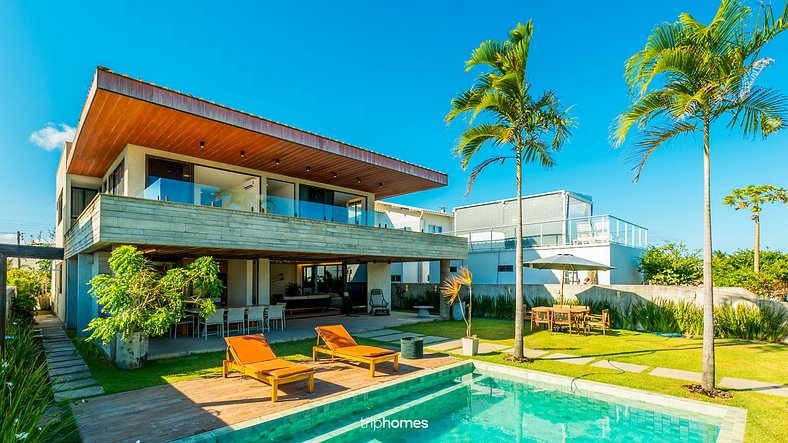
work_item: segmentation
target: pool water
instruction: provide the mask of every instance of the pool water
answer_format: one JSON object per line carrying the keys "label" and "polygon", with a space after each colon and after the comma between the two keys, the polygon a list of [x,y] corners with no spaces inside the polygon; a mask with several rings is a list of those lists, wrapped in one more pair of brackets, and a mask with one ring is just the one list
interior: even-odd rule
{"label": "pool water", "polygon": [[[625,402],[617,398],[613,401],[582,396],[550,385],[539,385],[477,374],[459,378],[429,389],[420,396],[413,392],[402,400],[374,411],[367,411],[366,419],[382,418],[399,423],[386,429],[373,429],[371,424],[348,426],[330,431],[321,428],[318,440],[337,442],[407,442],[420,441],[443,442],[471,441],[566,442],[716,442],[721,425],[712,418],[686,418],[686,413],[676,412],[672,414],[653,405]],[[415,428],[415,420],[428,420],[427,427]]]}

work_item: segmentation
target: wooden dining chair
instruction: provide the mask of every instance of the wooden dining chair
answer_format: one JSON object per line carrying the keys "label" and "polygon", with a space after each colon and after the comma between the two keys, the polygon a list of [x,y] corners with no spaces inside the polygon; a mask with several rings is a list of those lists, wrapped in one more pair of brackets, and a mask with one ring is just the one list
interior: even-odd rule
{"label": "wooden dining chair", "polygon": [[601,314],[594,314],[586,313],[584,320],[585,333],[588,334],[592,328],[597,328],[602,330],[603,335],[605,335],[605,331],[610,331],[610,313],[609,309],[604,309]]}
{"label": "wooden dining chair", "polygon": [[537,329],[540,328],[540,325],[546,325],[549,331],[552,332],[551,315],[551,311],[547,309],[532,309],[531,314],[531,331],[536,323]]}
{"label": "wooden dining chair", "polygon": [[572,315],[570,310],[558,309],[553,311],[552,326],[567,327],[569,328],[569,333],[572,334]]}

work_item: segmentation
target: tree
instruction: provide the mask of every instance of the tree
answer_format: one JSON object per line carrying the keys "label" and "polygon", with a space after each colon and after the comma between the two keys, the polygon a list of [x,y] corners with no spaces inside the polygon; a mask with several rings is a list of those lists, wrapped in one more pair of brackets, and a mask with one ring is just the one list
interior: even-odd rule
{"label": "tree", "polygon": [[108,262],[113,275],[99,274],[89,282],[91,295],[95,297],[105,316],[92,319],[88,325],[87,331],[93,331],[88,340],[98,340],[105,344],[110,342],[120,332],[124,339],[130,334],[141,332],[148,336],[158,336],[166,333],[172,323],[184,317],[185,302],[192,302],[201,309],[201,316],[206,317],[215,313],[216,308],[209,297],[219,294],[223,286],[218,277],[219,267],[217,262],[210,257],[200,257],[184,268],[171,268],[165,274],[152,267],[142,253],[133,246],[121,246],[113,251]]}
{"label": "tree", "polygon": [[[560,102],[555,92],[548,90],[535,99],[531,94],[531,86],[527,79],[526,68],[533,29],[532,20],[525,25],[519,24],[510,32],[507,41],[487,40],[476,49],[466,63],[466,72],[476,67],[483,67],[487,70],[479,75],[470,89],[459,94],[451,103],[451,110],[444,119],[449,123],[461,115],[470,115],[467,129],[463,131],[453,151],[464,170],[486,144],[496,148],[509,148],[507,153],[499,153],[482,161],[470,171],[466,196],[470,191],[474,182],[480,173],[492,164],[503,164],[508,160],[514,160],[516,191],[518,208],[515,232],[516,238],[516,255],[515,328],[514,357],[521,360],[523,348],[523,287],[522,196],[523,164],[537,162],[544,167],[552,167],[554,163],[553,155],[571,135],[574,119],[568,115],[568,109],[560,111]],[[473,124],[479,115],[487,118],[481,123]]]}
{"label": "tree", "polygon": [[667,242],[662,245],[650,245],[639,260],[638,270],[643,274],[645,283],[656,285],[674,285],[693,286],[699,284],[702,278],[702,262],[700,250],[690,250],[682,243]]}
{"label": "tree", "polygon": [[657,149],[678,137],[703,132],[704,212],[703,282],[704,286],[703,389],[713,391],[715,370],[714,349],[712,253],[710,180],[710,125],[727,116],[729,129],[740,128],[745,136],[769,135],[785,127],[787,98],[776,90],[754,85],[758,75],[774,60],[760,57],[762,47],[788,27],[788,3],[781,18],[777,19],[768,5],[758,17],[754,27],[749,23],[753,12],[736,0],[723,0],[710,25],[703,25],[689,14],[681,13],[677,22],[660,24],[648,39],[645,48],[628,59],[625,65],[625,77],[635,102],[616,119],[613,138],[615,146],[621,146],[631,127],[637,126],[642,136],[631,151],[636,163],[635,182],[640,177],[646,162]]}
{"label": "tree", "polygon": [[788,204],[788,192],[785,188],[781,188],[771,185],[748,185],[747,187],[733,190],[730,195],[724,197],[723,204],[733,206],[737,210],[749,208],[752,213],[751,219],[755,221],[754,266],[754,272],[757,274],[760,270],[760,213],[764,204],[780,202],[784,204]]}

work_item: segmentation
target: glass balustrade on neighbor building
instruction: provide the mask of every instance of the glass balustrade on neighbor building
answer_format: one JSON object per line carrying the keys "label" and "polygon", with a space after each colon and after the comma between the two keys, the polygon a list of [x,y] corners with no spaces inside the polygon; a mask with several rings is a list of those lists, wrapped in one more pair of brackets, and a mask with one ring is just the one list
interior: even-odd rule
{"label": "glass balustrade on neighbor building", "polygon": [[339,223],[395,229],[385,213],[365,210],[357,203],[340,206],[331,205],[274,196],[261,197],[256,191],[249,191],[242,189],[231,189],[157,177],[138,197],[149,200],[156,200],[252,212],[260,212],[277,215],[311,219]]}
{"label": "glass balustrade on neighbor building", "polygon": [[[600,215],[587,217],[523,224],[523,247],[527,248],[606,244],[612,243],[637,248],[645,248],[648,243],[648,229],[609,215]],[[515,235],[515,224],[488,228],[451,232],[447,234],[468,238],[469,242],[469,250],[474,251],[514,249],[516,244]]]}

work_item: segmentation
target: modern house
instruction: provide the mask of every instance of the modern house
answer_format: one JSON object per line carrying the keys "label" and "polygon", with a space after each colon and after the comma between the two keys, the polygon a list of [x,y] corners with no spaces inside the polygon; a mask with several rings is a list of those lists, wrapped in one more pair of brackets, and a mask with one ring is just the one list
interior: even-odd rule
{"label": "modern house", "polygon": [[[379,200],[375,205],[376,211],[382,213],[387,224],[397,229],[416,232],[424,232],[432,234],[450,233],[453,229],[453,214],[448,212],[443,208],[437,211],[394,203]],[[392,264],[391,275],[391,283],[440,283],[440,266],[439,262],[420,261],[422,262],[403,262]]]}
{"label": "modern house", "polygon": [[[610,215],[594,215],[592,197],[582,194],[562,190],[523,197],[523,239],[524,261],[566,253],[611,266],[616,269],[595,274],[586,272],[566,272],[565,283],[632,284],[642,284],[642,277],[637,269],[639,257],[648,243],[648,229]],[[517,209],[517,198],[513,198],[454,208],[454,229],[451,234],[468,239],[469,254],[466,260],[452,262],[452,267],[467,265],[474,275],[474,282],[480,284],[513,284],[515,280],[514,266],[516,241],[515,232]],[[524,272],[524,281],[529,284],[560,283],[561,271],[549,271],[526,268]]]}
{"label": "modern house", "polygon": [[448,274],[450,260],[467,258],[467,239],[421,229],[395,229],[388,216],[376,210],[376,200],[446,186],[448,181],[445,174],[112,72],[100,67],[96,72],[72,143],[66,143],[57,172],[57,245],[64,247],[64,261],[56,264],[53,307],[60,318],[81,332],[99,310],[88,292],[88,281],[97,274],[109,272],[107,259],[114,247],[134,244],[161,267],[182,265],[197,257],[210,255],[219,261],[226,292],[215,302],[231,307],[286,301],[289,306],[321,306],[343,292],[349,292],[355,303],[365,304],[371,289],[381,289],[390,300],[392,267],[402,262],[438,261],[438,274]]}

